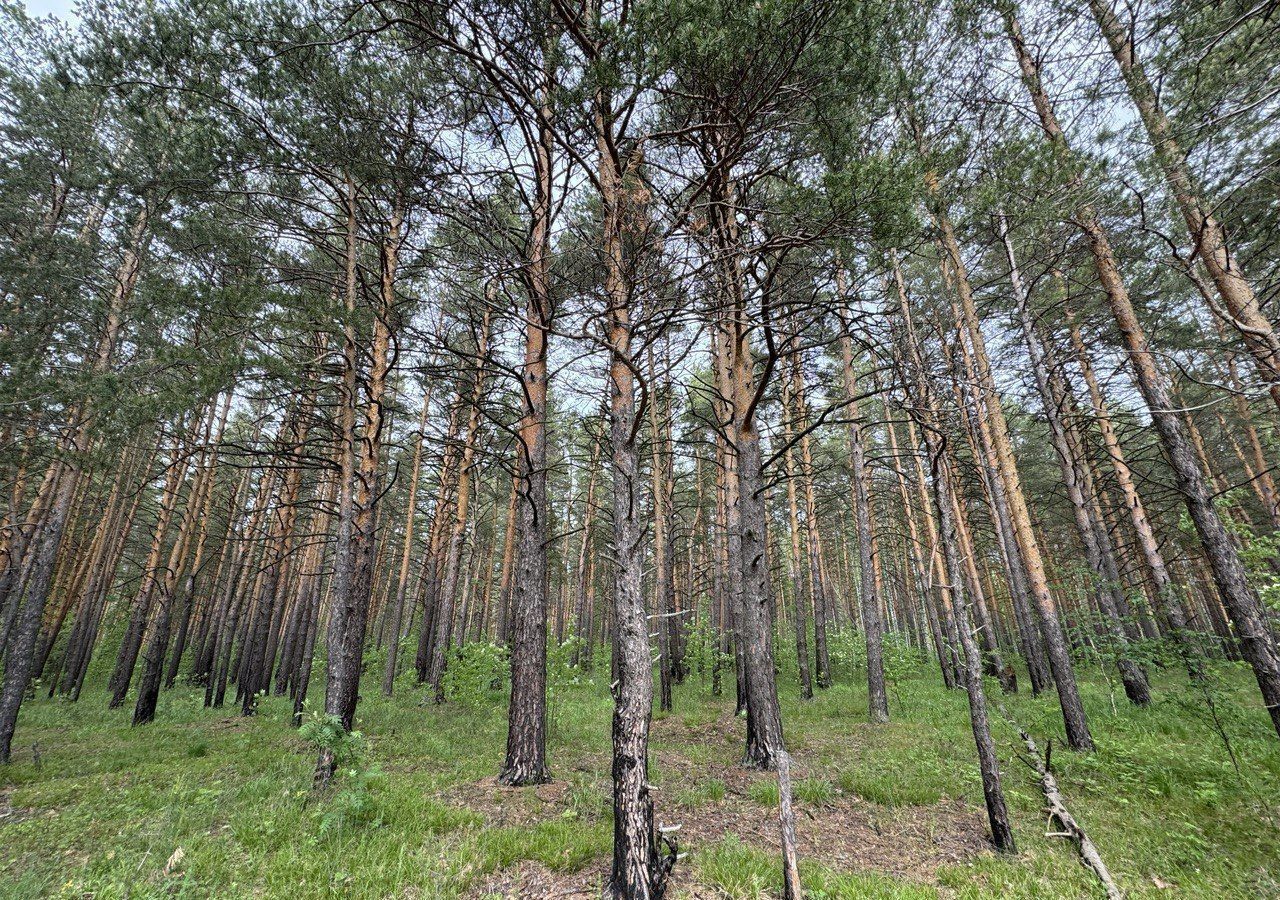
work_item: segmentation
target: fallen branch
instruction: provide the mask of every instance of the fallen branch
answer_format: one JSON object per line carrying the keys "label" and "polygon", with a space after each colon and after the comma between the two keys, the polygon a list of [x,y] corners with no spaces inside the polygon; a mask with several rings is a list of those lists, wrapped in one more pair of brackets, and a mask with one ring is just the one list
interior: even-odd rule
{"label": "fallen branch", "polygon": [[[1026,730],[1018,726],[1019,733],[1030,755],[1029,765],[1037,772],[1047,805],[1049,830],[1045,834],[1050,837],[1066,837],[1072,839],[1083,863],[1092,870],[1104,887],[1108,900],[1123,900],[1124,894],[1116,884],[1096,846],[1067,808],[1056,780],[1049,767],[1052,743],[1042,762],[1037,745]],[[1062,826],[1062,831],[1051,830],[1054,819]]]}

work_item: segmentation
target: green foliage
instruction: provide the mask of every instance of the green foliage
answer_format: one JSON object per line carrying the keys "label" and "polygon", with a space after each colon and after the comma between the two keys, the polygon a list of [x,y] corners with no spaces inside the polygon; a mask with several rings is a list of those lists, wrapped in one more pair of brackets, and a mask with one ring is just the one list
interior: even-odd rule
{"label": "green foliage", "polygon": [[853,679],[857,679],[865,676],[866,658],[866,644],[864,634],[849,627],[834,629],[828,628],[828,644],[833,674],[838,674]]}
{"label": "green foliage", "polygon": [[[709,605],[704,603],[699,612],[696,623],[686,630],[686,662],[691,672],[696,673],[705,684],[710,679],[716,666],[731,668],[734,661],[732,655],[721,651],[719,637],[713,625]],[[775,640],[775,653],[786,654],[786,642]]]}
{"label": "green foliage", "polygon": [[365,748],[365,742],[362,733],[356,730],[347,731],[343,726],[340,717],[332,714],[316,712],[304,721],[299,729],[299,735],[312,746],[316,752],[327,751],[331,753],[337,766],[342,767],[353,766],[358,762]]}
{"label": "green foliage", "polygon": [[443,685],[446,697],[451,701],[467,706],[491,705],[504,695],[504,687],[509,674],[509,653],[506,647],[487,642],[469,642],[451,652],[443,679]]}

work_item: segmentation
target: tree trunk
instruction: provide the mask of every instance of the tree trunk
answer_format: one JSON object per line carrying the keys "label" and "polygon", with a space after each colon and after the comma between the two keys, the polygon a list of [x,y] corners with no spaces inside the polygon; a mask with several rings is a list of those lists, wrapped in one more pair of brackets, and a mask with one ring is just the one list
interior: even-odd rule
{"label": "tree trunk", "polygon": [[845,395],[852,494],[859,548],[860,603],[867,658],[868,709],[870,721],[878,723],[888,722],[889,714],[883,662],[883,624],[881,620],[881,603],[875,572],[869,475],[866,461],[857,401],[859,391],[855,367],[852,337],[846,327],[841,336],[842,370]]}
{"label": "tree trunk", "polygon": [[536,195],[532,215],[528,257],[524,280],[528,301],[525,328],[525,354],[522,378],[524,405],[519,431],[521,494],[517,505],[515,575],[511,588],[512,643],[511,648],[511,697],[508,713],[507,753],[499,780],[510,785],[536,784],[551,780],[546,763],[546,653],[548,602],[547,542],[548,532],[546,419],[548,335],[552,320],[550,273],[550,249],[552,209],[552,154],[554,138],[550,116],[551,69],[544,69],[540,96],[542,107],[535,154]]}
{"label": "tree trunk", "polygon": [[[1097,273],[1123,341],[1140,390],[1148,406],[1189,515],[1199,535],[1210,564],[1216,584],[1240,639],[1242,652],[1252,668],[1275,729],[1280,735],[1280,658],[1260,606],[1229,533],[1218,514],[1193,447],[1173,404],[1168,379],[1158,366],[1136,314],[1107,236],[1092,206],[1083,202],[1076,211],[1076,221],[1087,237]],[[1068,159],[1070,151],[1041,83],[1035,61],[1024,48],[1018,52],[1024,81],[1032,97],[1048,140]],[[1130,53],[1113,13],[1098,0],[1089,1],[1118,58]],[[1004,17],[1016,49],[1021,47],[1020,31],[1010,7]],[[1154,99],[1147,84],[1149,107],[1153,109]],[[1133,70],[1141,77],[1139,84],[1146,82],[1139,67]],[[1080,185],[1079,175],[1075,175],[1072,186]],[[1202,253],[1209,244],[1201,244]]]}
{"label": "tree trunk", "polygon": [[1010,515],[1027,575],[1028,586],[1039,619],[1062,711],[1068,746],[1075,751],[1092,751],[1094,747],[1065,637],[1048,584],[1039,542],[1033,530],[999,395],[996,391],[965,264],[949,218],[941,205],[937,180],[930,173],[928,186],[936,201],[934,217],[940,233],[939,239],[944,255],[944,272],[950,279],[960,302],[962,316],[974,361],[982,400],[979,410],[988,420],[998,470],[1004,482]]}

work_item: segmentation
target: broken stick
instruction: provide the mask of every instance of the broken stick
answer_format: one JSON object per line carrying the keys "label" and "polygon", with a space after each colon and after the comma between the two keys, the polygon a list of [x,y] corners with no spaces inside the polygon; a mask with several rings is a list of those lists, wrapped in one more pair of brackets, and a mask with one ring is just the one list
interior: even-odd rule
{"label": "broken stick", "polygon": [[784,749],[778,756],[779,815],[782,849],[784,884],[784,900],[802,900],[803,894],[798,868],[796,845],[795,819],[793,814],[789,754]]}
{"label": "broken stick", "polygon": [[1051,837],[1067,837],[1072,839],[1083,863],[1092,870],[1104,887],[1108,900],[1124,900],[1124,895],[1115,882],[1097,848],[1082,827],[1074,818],[1068,809],[1055,778],[1048,765],[1048,753],[1042,762],[1037,745],[1026,730],[1018,726],[1019,733],[1030,755],[1030,764],[1039,776],[1041,789],[1046,800],[1050,826],[1056,818],[1064,830],[1057,832],[1051,830],[1046,833]]}

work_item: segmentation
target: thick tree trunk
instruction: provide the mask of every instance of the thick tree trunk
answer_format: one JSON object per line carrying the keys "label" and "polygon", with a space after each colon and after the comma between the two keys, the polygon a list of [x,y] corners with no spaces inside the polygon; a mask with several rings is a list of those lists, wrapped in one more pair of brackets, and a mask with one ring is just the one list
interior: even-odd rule
{"label": "thick tree trunk", "polygon": [[601,89],[595,98],[594,119],[599,159],[598,184],[603,210],[604,289],[607,305],[605,339],[610,351],[610,442],[612,469],[612,514],[614,569],[613,623],[616,675],[613,685],[614,709],[612,722],[614,843],[608,894],[617,900],[661,900],[676,854],[662,857],[648,782],[648,743],[653,696],[652,661],[642,588],[644,528],[641,519],[641,486],[636,439],[635,358],[631,342],[632,293],[624,253],[624,231],[631,226],[624,181],[628,176],[623,160],[614,154],[616,125],[609,96]]}
{"label": "thick tree trunk", "polygon": [[[384,242],[380,302],[375,317],[361,427],[357,430],[358,348],[355,320],[357,293],[357,195],[354,183],[348,179],[346,201],[346,243],[345,300],[347,323],[344,330],[342,400],[340,413],[341,465],[337,507],[338,533],[335,549],[333,607],[327,639],[327,674],[325,714],[336,718],[346,732],[354,727],[373,575],[376,504],[379,496],[379,460],[384,414],[383,404],[391,361],[391,319],[395,298],[395,258],[399,248],[399,212],[394,213],[388,241]],[[331,748],[325,748],[320,751],[315,774],[316,786],[326,786],[333,775],[335,760]]]}
{"label": "thick tree trunk", "polygon": [[511,699],[508,712],[507,752],[499,779],[513,785],[542,783],[550,779],[546,761],[546,655],[548,600],[547,542],[548,534],[546,417],[547,413],[547,345],[552,313],[550,291],[551,162],[552,136],[550,121],[543,121],[539,134],[536,171],[537,189],[525,286],[528,297],[524,367],[522,373],[524,404],[518,443],[521,482],[517,504],[515,574],[511,587]]}

